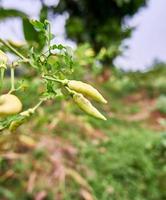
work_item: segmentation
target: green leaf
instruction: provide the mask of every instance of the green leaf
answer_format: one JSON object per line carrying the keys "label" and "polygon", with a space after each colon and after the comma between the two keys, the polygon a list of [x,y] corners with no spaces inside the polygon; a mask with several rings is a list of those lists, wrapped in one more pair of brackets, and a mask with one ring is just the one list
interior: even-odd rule
{"label": "green leaf", "polygon": [[66,49],[64,48],[66,47],[61,44],[60,43],[57,47],[57,49],[61,50],[64,49]]}
{"label": "green leaf", "polygon": [[4,130],[4,129],[8,128],[12,121],[17,120],[19,117],[19,115],[12,115],[14,116],[10,116],[1,120],[0,121],[0,131]]}
{"label": "green leaf", "polygon": [[31,20],[30,22],[37,31],[45,31],[45,26],[42,22],[35,20]]}
{"label": "green leaf", "polygon": [[23,12],[13,9],[8,9],[0,8],[0,20],[5,18],[12,17],[16,17],[27,18],[27,15]]}
{"label": "green leaf", "polygon": [[23,26],[24,36],[27,41],[30,42],[36,41],[36,43],[39,39],[37,31],[35,30],[33,26],[26,17],[25,19],[24,17],[23,22]]}
{"label": "green leaf", "polygon": [[63,94],[60,88],[56,89],[54,89],[54,91],[56,95],[56,97],[60,98],[64,95]]}
{"label": "green leaf", "polygon": [[47,6],[43,6],[40,11],[40,21],[43,22],[47,19],[48,15],[48,10]]}
{"label": "green leaf", "polygon": [[[39,46],[37,46],[40,51],[44,46],[46,42],[46,37],[45,39],[44,33],[40,32],[37,31],[29,20],[28,18],[23,18],[23,28],[24,36],[28,43],[29,42],[30,44],[34,43],[32,44],[37,43],[35,44]],[[43,28],[43,24],[40,22],[39,24],[36,20],[34,23],[36,27],[39,27],[37,28],[41,29]]]}
{"label": "green leaf", "polygon": [[51,46],[52,51],[53,50],[58,49],[58,46],[55,44]]}

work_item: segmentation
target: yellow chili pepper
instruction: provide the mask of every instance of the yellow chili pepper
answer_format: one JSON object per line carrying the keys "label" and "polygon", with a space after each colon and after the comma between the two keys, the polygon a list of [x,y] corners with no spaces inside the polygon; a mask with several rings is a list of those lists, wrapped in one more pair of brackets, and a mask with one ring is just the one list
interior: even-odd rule
{"label": "yellow chili pepper", "polygon": [[97,101],[103,103],[107,103],[107,102],[104,98],[99,92],[97,92],[99,91],[90,85],[80,81],[73,80],[69,80],[67,84],[70,89],[83,94],[83,95],[88,96]]}
{"label": "yellow chili pepper", "polygon": [[90,115],[97,118],[104,120],[106,120],[106,118],[92,105],[89,100],[86,99],[82,94],[78,93],[74,93],[73,95],[73,99],[75,103],[77,103],[78,106],[84,111]]}

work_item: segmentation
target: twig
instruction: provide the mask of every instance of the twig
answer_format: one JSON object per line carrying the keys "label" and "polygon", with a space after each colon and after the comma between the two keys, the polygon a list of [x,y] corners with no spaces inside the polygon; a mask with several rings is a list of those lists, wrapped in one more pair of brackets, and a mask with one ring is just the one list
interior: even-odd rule
{"label": "twig", "polygon": [[18,56],[26,62],[29,62],[29,60],[25,57],[13,47],[7,42],[0,38],[0,42],[7,47],[12,51]]}
{"label": "twig", "polygon": [[49,76],[44,75],[41,77],[47,80],[50,80],[56,82],[61,83],[65,85],[67,84],[67,80],[62,80],[54,78]]}

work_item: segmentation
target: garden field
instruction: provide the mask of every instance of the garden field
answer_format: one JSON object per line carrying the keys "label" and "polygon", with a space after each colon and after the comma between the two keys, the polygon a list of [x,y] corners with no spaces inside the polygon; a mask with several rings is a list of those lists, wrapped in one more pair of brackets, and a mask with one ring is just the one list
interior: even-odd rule
{"label": "garden field", "polygon": [[[37,110],[37,114],[30,120],[18,128],[16,132],[10,134],[8,130],[1,132],[0,143],[0,199],[3,200],[62,200],[129,200],[162,200],[166,199],[166,104],[166,68],[164,64],[160,64],[144,73],[138,72],[126,72],[116,69],[112,69],[109,81],[101,83],[100,78],[92,77],[86,80],[99,89],[109,102],[100,109],[104,110],[107,121],[98,120],[86,115],[74,105],[70,99],[61,102],[61,98],[55,100],[50,100],[45,103]],[[31,87],[23,92],[16,92],[24,104],[25,108],[33,105],[38,92],[42,90],[40,80],[36,79],[29,80]],[[8,88],[8,81],[6,80],[5,88]]]}

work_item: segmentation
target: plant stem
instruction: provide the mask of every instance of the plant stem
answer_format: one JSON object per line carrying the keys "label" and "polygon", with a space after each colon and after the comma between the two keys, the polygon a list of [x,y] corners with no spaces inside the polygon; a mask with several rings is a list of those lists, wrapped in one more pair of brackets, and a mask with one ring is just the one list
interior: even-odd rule
{"label": "plant stem", "polygon": [[71,96],[74,96],[72,95],[76,94],[76,92],[70,89],[66,86],[67,87],[65,87],[67,91],[68,91]]}
{"label": "plant stem", "polygon": [[37,104],[33,107],[33,111],[37,111],[35,110],[46,100],[40,100],[38,104]]}
{"label": "plant stem", "polygon": [[30,117],[33,113],[34,114],[36,110],[45,100],[43,99],[39,101],[35,106],[24,111],[19,114],[26,117]]}
{"label": "plant stem", "polygon": [[62,80],[58,79],[48,76],[43,76],[44,79],[54,81],[59,83],[63,83],[61,84],[66,85],[68,81],[69,80]]}
{"label": "plant stem", "polygon": [[0,68],[0,93],[3,87],[3,82],[5,69],[4,68]]}
{"label": "plant stem", "polygon": [[7,47],[12,51],[18,56],[25,61],[28,62],[28,59],[25,57],[13,47],[7,42],[3,40],[0,38],[0,42]]}
{"label": "plant stem", "polygon": [[8,92],[11,93],[14,91],[15,91],[15,82],[14,84],[15,72],[14,74],[15,70],[14,67],[11,67],[11,90]]}
{"label": "plant stem", "polygon": [[48,43],[49,50],[50,52],[50,47],[51,43],[50,45],[51,41],[51,26],[49,22],[48,24]]}

